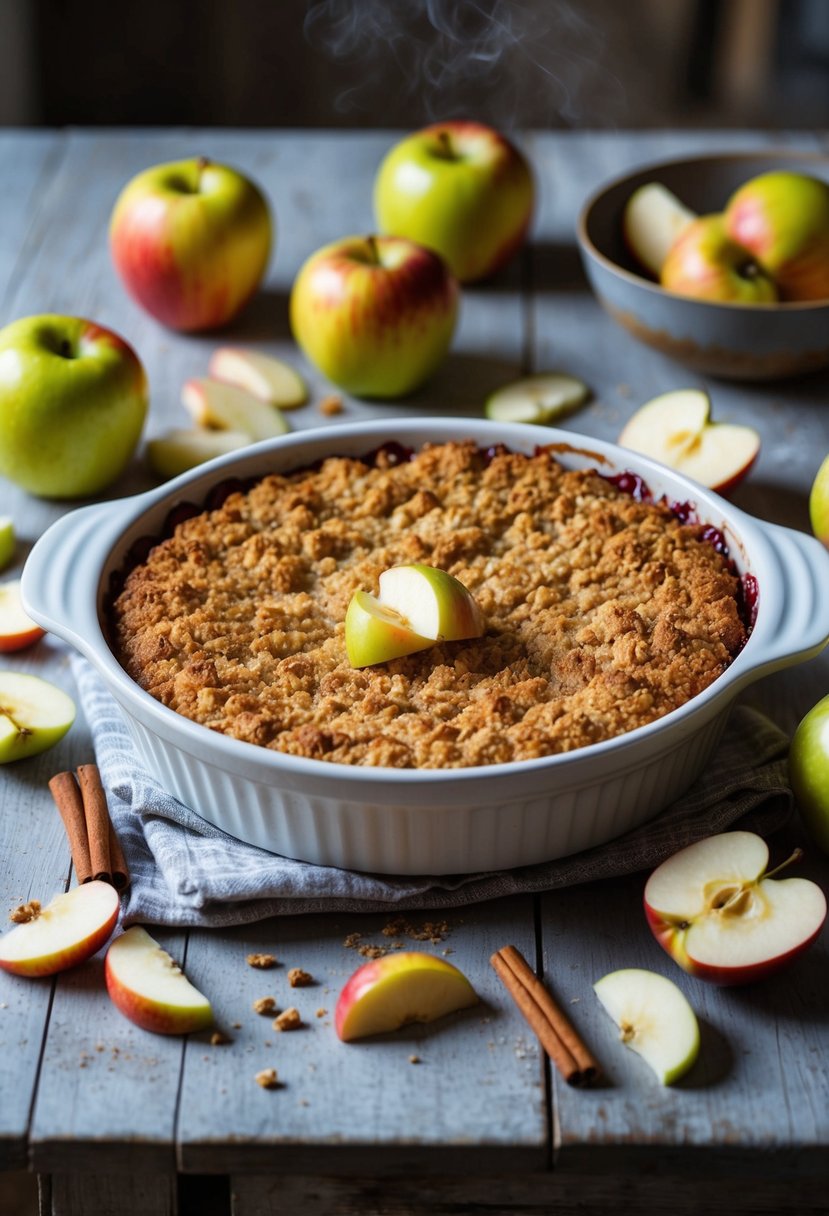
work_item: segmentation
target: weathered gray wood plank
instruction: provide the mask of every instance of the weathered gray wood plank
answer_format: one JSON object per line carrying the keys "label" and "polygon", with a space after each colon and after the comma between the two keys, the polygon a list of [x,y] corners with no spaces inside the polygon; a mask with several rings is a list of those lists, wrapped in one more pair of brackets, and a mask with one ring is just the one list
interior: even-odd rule
{"label": "weathered gray wood plank", "polygon": [[49,131],[8,131],[0,131],[0,157],[6,168],[3,179],[5,187],[0,198],[0,306],[3,325],[9,319],[6,313],[6,301],[16,273],[24,273],[25,267],[21,254],[27,232],[43,205],[50,188],[50,183],[65,152],[65,137]]}
{"label": "weathered gray wood plank", "polygon": [[173,1216],[177,1210],[175,1175],[131,1172],[121,1172],[117,1174],[54,1174],[50,1179],[51,1216],[125,1216]]}
{"label": "weathered gray wood plank", "polygon": [[[470,1172],[484,1168],[510,1171],[543,1168],[547,1158],[547,1116],[541,1064],[536,1043],[488,964],[489,954],[509,940],[533,958],[534,926],[530,899],[504,900],[446,915],[452,932],[440,945],[383,937],[381,930],[390,918],[348,916],[287,918],[216,936],[191,932],[187,974],[208,992],[233,1043],[204,1052],[196,1041],[187,1044],[178,1126],[180,1169],[199,1172],[316,1171],[325,1161],[335,1173]],[[483,1004],[427,1026],[413,1026],[370,1042],[341,1044],[332,1025],[337,996],[346,978],[365,960],[342,943],[355,930],[374,943],[404,940],[407,948],[454,952],[448,956],[471,980]],[[300,1031],[284,1034],[271,1029],[271,1019],[252,1012],[252,1001],[265,994],[275,996],[281,1009],[295,1004],[307,1025]],[[244,964],[248,951],[274,952],[283,965],[272,971],[255,971]],[[285,976],[291,966],[300,966],[314,975],[318,986],[292,990]],[[285,1088],[266,1092],[253,1081],[256,1072],[275,1066]],[[442,917],[411,915],[414,924]]]}
{"label": "weathered gray wood plank", "polygon": [[[133,1025],[110,1003],[103,980],[103,950],[96,958],[60,977],[52,1007],[30,1137],[31,1164],[37,1172],[110,1174],[117,1171],[135,1175],[175,1170],[173,1145],[175,1113],[183,1051],[182,1037],[151,1034]],[[154,937],[178,960],[184,959],[184,935],[153,930]]]}

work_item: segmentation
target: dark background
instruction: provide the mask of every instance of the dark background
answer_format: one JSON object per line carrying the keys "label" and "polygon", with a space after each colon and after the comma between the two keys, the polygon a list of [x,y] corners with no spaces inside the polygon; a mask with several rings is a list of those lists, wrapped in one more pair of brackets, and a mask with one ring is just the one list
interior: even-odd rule
{"label": "dark background", "polygon": [[567,128],[755,125],[809,127],[829,122],[829,0],[82,0],[0,0],[0,125],[211,125],[257,127],[416,127],[428,121],[469,115],[505,127]]}

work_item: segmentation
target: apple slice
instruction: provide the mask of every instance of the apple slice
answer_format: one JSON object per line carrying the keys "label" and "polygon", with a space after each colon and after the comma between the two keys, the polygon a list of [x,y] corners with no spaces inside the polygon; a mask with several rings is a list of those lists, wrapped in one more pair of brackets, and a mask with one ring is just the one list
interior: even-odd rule
{"label": "apple slice", "polygon": [[113,886],[101,881],[94,880],[57,896],[43,909],[35,900],[20,909],[21,921],[0,939],[0,968],[14,974],[31,977],[48,976],[80,964],[99,950],[109,938],[116,924],[120,903],[119,895]]}
{"label": "apple slice", "polygon": [[182,403],[197,423],[202,426],[246,434],[250,440],[257,441],[272,438],[286,433],[290,429],[279,409],[255,396],[244,388],[214,380],[201,378],[186,380],[181,393]]}
{"label": "apple slice", "polygon": [[667,255],[674,242],[695,218],[696,214],[684,205],[673,193],[660,183],[653,182],[642,186],[635,190],[628,200],[623,213],[622,225],[625,242],[640,265],[658,280]]}
{"label": "apple slice", "polygon": [[352,597],[345,617],[345,644],[350,665],[356,669],[389,661],[432,646],[435,640],[421,636],[412,629],[398,612],[381,604],[376,598],[363,591],[356,591]]}
{"label": "apple slice", "polygon": [[20,595],[20,580],[0,584],[0,652],[8,652],[20,650],[33,644],[45,635],[45,631],[33,621],[24,612]]}
{"label": "apple slice", "polygon": [[711,402],[703,390],[685,389],[665,393],[649,401],[632,415],[619,437],[620,445],[649,456],[721,493],[731,490],[746,476],[759,454],[761,443],[759,434],[751,427],[711,421]]}
{"label": "apple slice", "polygon": [[241,387],[262,400],[283,409],[295,408],[304,404],[308,398],[308,389],[303,379],[294,369],[280,360],[266,354],[230,347],[219,347],[213,352],[208,367],[209,376],[215,380]]}
{"label": "apple slice", "polygon": [[143,1029],[164,1034],[183,1034],[209,1027],[214,1019],[210,1003],[187,979],[176,962],[143,928],[135,926],[128,929],[111,944],[105,962],[105,979],[109,996],[120,1012]]}
{"label": "apple slice", "polygon": [[699,1027],[693,1010],[684,995],[672,981],[648,970],[632,968],[609,973],[593,985],[596,995],[607,1012],[620,1029],[622,1041],[647,1062],[663,1085],[672,1084],[688,1071],[695,1061],[699,1050]]}
{"label": "apple slice", "polygon": [[201,463],[249,445],[252,439],[245,433],[226,430],[186,429],[173,429],[147,443],[147,455],[150,466],[159,477],[169,479]]}
{"label": "apple slice", "polygon": [[485,415],[494,421],[546,424],[570,414],[587,401],[590,391],[584,382],[566,373],[553,372],[524,378],[503,387],[490,396],[485,405]]}
{"label": "apple slice", "polygon": [[398,612],[415,633],[435,641],[460,640],[480,636],[485,630],[484,617],[472,594],[461,582],[443,570],[424,564],[417,563],[392,567],[379,576],[379,603]]}
{"label": "apple slice", "polygon": [[36,676],[5,670],[0,672],[0,764],[22,759],[46,750],[58,742],[67,732],[74,721],[76,711],[73,700],[54,685]]}
{"label": "apple slice", "polygon": [[351,976],[340,993],[335,1012],[335,1027],[340,1040],[348,1041],[394,1030],[411,1023],[425,1023],[478,1003],[478,997],[469,981],[456,967],[440,958],[421,952],[404,952],[385,956],[364,964]]}
{"label": "apple slice", "polygon": [[[746,984],[772,973],[802,952],[817,938],[828,912],[824,892],[813,882],[797,877],[775,881],[766,870],[769,849],[760,836],[740,830],[711,836],[684,849],[664,861],[649,877],[644,894],[645,912],[652,931],[662,946],[685,971],[720,985]],[[788,861],[796,860],[800,855],[799,849]]]}
{"label": "apple slice", "polygon": [[0,570],[4,569],[13,559],[16,547],[16,539],[14,526],[11,517],[6,515],[0,515]]}

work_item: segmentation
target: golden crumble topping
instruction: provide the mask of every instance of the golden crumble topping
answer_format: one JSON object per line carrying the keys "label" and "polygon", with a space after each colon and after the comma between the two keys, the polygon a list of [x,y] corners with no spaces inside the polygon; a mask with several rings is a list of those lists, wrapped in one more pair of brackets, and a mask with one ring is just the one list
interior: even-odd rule
{"label": "golden crumble topping", "polygon": [[[682,523],[664,505],[638,502],[593,471],[566,471],[549,453],[484,455],[472,442],[425,446],[410,462],[332,457],[313,469],[265,477],[249,490],[232,493],[220,508],[189,518],[129,573],[112,611],[118,655],[130,676],[162,703],[220,733],[290,754],[361,766],[450,768],[536,758],[605,740],[658,718],[698,694],[723,672],[745,641],[735,577],[698,525]],[[351,669],[344,647],[344,617],[354,590],[375,591],[384,568],[420,561],[445,569],[470,588],[488,623],[483,638],[443,644],[373,668]]]}

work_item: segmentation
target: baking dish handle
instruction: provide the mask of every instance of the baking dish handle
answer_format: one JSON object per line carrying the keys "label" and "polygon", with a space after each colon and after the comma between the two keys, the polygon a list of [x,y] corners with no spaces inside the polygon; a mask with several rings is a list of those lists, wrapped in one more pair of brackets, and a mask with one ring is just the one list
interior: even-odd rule
{"label": "baking dish handle", "polygon": [[25,612],[48,632],[63,639],[88,656],[94,648],[94,639],[100,632],[97,599],[100,569],[115,543],[123,533],[126,521],[134,511],[134,499],[94,504],[72,511],[55,522],[35,544],[25,564],[21,580],[21,595]]}
{"label": "baking dish handle", "polygon": [[[777,582],[773,596],[777,604],[777,617],[762,649],[762,656],[753,673],[763,675],[817,655],[829,641],[829,553],[818,540],[800,531],[774,524],[764,524],[763,531],[770,544],[776,567]],[[761,610],[764,591],[762,585],[759,590]]]}

